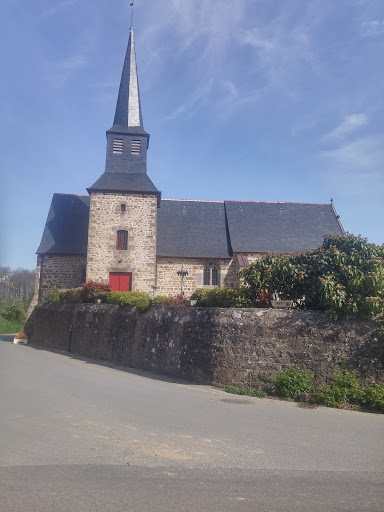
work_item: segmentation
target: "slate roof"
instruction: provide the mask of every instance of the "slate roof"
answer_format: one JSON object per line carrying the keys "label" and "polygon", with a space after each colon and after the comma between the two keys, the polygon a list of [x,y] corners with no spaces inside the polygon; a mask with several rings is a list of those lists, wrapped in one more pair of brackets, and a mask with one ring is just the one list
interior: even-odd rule
{"label": "slate roof", "polygon": [[231,258],[232,254],[227,231],[225,210],[223,202],[177,200],[163,199],[158,210],[157,229],[157,256],[189,257]]}
{"label": "slate roof", "polygon": [[96,182],[92,186],[88,188],[88,192],[97,191],[135,193],[156,193],[160,198],[160,193],[146,173],[116,172],[104,172]]}
{"label": "slate roof", "polygon": [[[343,231],[331,204],[247,202],[243,201],[198,201],[162,199],[158,210],[157,231],[157,256],[212,258],[231,258],[234,253],[261,253],[270,252],[293,253],[306,249],[313,249],[322,244],[325,233],[342,234]],[[54,193],[41,243],[37,251],[38,254],[86,254],[90,197]],[[143,178],[148,176],[140,174]]]}
{"label": "slate roof", "polygon": [[131,25],[129,39],[124,62],[117,101],[113,128],[110,130],[125,130],[137,132],[144,132],[141,106],[137,70],[133,28]]}
{"label": "slate roof", "polygon": [[331,204],[294,203],[282,202],[261,202],[225,201],[231,244],[234,252],[259,252],[295,253],[307,249],[312,250],[322,244],[324,235],[328,233],[339,234],[344,233]]}
{"label": "slate roof", "polygon": [[87,248],[88,228],[90,197],[67,194],[54,194],[52,200],[42,238],[37,254],[86,254]]}

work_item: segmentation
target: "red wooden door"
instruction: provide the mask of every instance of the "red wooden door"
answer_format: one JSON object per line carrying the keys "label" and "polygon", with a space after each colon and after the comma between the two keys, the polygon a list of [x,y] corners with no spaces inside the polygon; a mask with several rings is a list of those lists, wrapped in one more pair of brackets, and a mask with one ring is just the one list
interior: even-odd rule
{"label": "red wooden door", "polygon": [[113,291],[130,291],[131,289],[131,273],[110,273],[109,276],[109,283],[111,286]]}

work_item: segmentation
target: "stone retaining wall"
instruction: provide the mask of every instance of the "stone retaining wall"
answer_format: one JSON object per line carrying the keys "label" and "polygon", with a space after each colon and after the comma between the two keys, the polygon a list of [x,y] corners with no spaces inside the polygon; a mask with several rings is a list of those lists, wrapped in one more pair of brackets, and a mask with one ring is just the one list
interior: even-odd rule
{"label": "stone retaining wall", "polygon": [[231,384],[261,387],[269,383],[275,372],[296,365],[313,372],[318,383],[325,383],[341,365],[358,370],[367,382],[384,381],[384,348],[377,338],[378,323],[356,320],[331,321],[326,313],[311,311],[260,309],[183,308],[163,307],[153,307],[144,314],[138,314],[135,309],[118,307],[114,305],[72,304],[51,304],[38,304],[25,326],[30,343],[37,343],[50,347],[137,368],[153,370],[157,372],[206,384],[226,385]]}

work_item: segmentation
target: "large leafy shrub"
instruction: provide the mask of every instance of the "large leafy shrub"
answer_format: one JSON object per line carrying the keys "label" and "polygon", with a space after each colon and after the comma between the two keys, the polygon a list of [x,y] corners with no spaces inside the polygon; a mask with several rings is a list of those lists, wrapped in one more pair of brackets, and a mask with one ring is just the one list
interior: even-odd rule
{"label": "large leafy shrub", "polygon": [[143,312],[149,308],[151,303],[150,295],[144,292],[134,291],[127,292],[119,291],[112,291],[108,296],[106,301],[110,304],[118,304],[120,307],[131,306],[137,307],[138,311]]}
{"label": "large leafy shrub", "polygon": [[198,289],[191,295],[191,299],[197,301],[196,306],[205,307],[219,307],[226,308],[249,307],[250,303],[248,298],[247,291],[241,288],[218,288],[206,289]]}
{"label": "large leafy shrub", "polygon": [[312,251],[306,251],[292,256],[269,254],[240,272],[239,277],[243,279],[244,285],[248,291],[250,299],[254,305],[259,301],[261,293],[271,294],[276,293],[283,299],[292,299],[300,306],[312,309],[329,310],[331,318],[336,319],[343,315],[352,315],[369,318],[384,310],[384,247],[368,243],[366,239],[350,235],[327,235],[321,247]]}
{"label": "large leafy shrub", "polygon": [[7,320],[13,322],[21,322],[25,320],[26,313],[25,306],[23,301],[19,299],[12,299],[8,300],[4,300],[0,302],[0,315]]}
{"label": "large leafy shrub", "polygon": [[273,383],[276,389],[278,395],[289,398],[295,398],[300,393],[305,393],[312,392],[314,388],[312,380],[312,375],[308,372],[301,370],[297,367],[293,367],[285,371],[278,372],[273,379]]}

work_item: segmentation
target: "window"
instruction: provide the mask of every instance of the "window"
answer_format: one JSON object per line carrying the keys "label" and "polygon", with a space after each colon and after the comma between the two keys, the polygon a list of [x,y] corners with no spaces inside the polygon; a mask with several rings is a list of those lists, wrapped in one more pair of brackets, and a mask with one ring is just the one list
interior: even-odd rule
{"label": "window", "polygon": [[206,264],[205,263],[203,270],[203,285],[206,286],[219,286],[219,271],[217,265],[211,262],[210,262]]}
{"label": "window", "polygon": [[116,249],[119,250],[127,250],[128,232],[124,230],[120,230],[116,232],[118,233],[117,234]]}
{"label": "window", "polygon": [[123,139],[115,139],[113,142],[113,153],[116,154],[122,154],[123,152]]}
{"label": "window", "polygon": [[131,150],[131,154],[134,155],[140,155],[141,151],[141,141],[139,140],[132,140]]}
{"label": "window", "polygon": [[203,273],[203,285],[209,285],[210,283],[210,270],[208,265],[207,264],[204,268]]}
{"label": "window", "polygon": [[126,210],[126,205],[125,204],[121,204],[120,210],[121,212],[125,212]]}

